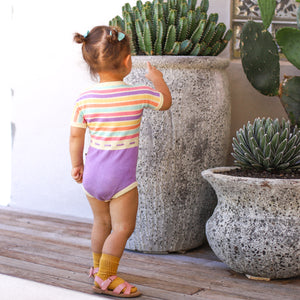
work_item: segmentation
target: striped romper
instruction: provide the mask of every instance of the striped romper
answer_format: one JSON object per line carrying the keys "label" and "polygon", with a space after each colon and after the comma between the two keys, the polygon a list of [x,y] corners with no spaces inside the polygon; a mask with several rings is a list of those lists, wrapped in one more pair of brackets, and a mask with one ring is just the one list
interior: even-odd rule
{"label": "striped romper", "polygon": [[155,110],[159,110],[163,103],[163,95],[159,92],[147,86],[134,86],[128,85],[122,81],[116,81],[114,82],[98,83],[92,88],[81,94],[75,105],[73,112],[71,126],[89,129],[90,137],[90,143],[85,162],[83,177],[83,187],[87,195],[91,196],[99,200],[108,201],[124,194],[137,186],[136,175],[136,170],[138,155],[139,138],[140,124],[144,108],[150,108]]}

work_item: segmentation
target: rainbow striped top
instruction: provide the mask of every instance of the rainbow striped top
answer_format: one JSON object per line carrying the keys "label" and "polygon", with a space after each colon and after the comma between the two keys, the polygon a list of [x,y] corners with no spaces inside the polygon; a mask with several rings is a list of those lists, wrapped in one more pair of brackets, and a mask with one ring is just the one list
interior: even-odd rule
{"label": "rainbow striped top", "polygon": [[73,112],[71,125],[76,127],[89,128],[91,140],[90,146],[103,150],[118,150],[130,148],[138,146],[140,126],[142,116],[144,108],[151,108],[155,110],[159,110],[163,103],[163,95],[159,92],[147,86],[134,86],[128,85],[122,81],[116,81],[114,82],[99,83],[81,94],[77,100]]}

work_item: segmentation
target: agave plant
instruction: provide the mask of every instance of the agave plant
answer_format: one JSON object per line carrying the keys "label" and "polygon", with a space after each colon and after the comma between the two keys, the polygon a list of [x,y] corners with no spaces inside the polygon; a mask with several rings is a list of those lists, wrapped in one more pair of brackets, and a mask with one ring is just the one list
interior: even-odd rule
{"label": "agave plant", "polygon": [[235,164],[241,168],[263,170],[274,172],[283,170],[286,172],[300,170],[300,131],[296,125],[292,130],[291,128],[290,121],[282,119],[281,124],[278,119],[273,120],[269,118],[256,118],[252,125],[250,122],[238,131],[233,139],[233,151],[232,155],[235,159]]}
{"label": "agave plant", "polygon": [[122,18],[118,15],[109,22],[110,26],[119,27],[131,36],[131,49],[133,55],[170,55],[215,56],[221,53],[226,47],[232,36],[232,31],[230,28],[226,33],[226,25],[222,23],[217,24],[218,20],[218,14],[214,13],[207,15],[209,4],[208,0],[202,0],[200,5],[196,8],[197,0],[168,0],[166,3],[161,0],[148,1],[143,4],[142,1],[138,0],[133,8],[127,2],[122,8]]}
{"label": "agave plant", "polygon": [[[300,69],[300,6],[298,7],[297,18],[298,28],[286,27],[282,28],[277,31],[275,40],[268,30],[275,12],[276,4],[276,0],[258,0],[259,8],[262,16],[263,24],[252,21],[248,21],[243,27],[240,40],[241,56],[243,68],[246,75],[253,87],[263,94],[269,96],[279,96],[282,104],[287,113],[290,120],[293,125],[297,124],[300,128],[300,76],[287,76],[280,82],[279,49],[294,66]],[[295,1],[300,2],[300,0]]]}

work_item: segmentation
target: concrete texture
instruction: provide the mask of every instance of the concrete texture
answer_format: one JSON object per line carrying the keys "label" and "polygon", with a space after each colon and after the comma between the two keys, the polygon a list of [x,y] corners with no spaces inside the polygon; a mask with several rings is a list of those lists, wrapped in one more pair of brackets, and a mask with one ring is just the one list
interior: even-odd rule
{"label": "concrete texture", "polygon": [[215,173],[231,169],[227,168],[218,168],[202,172],[203,177],[212,185],[218,196],[218,204],[212,216],[206,224],[206,232],[208,241],[215,254],[225,263],[236,272],[243,273],[253,276],[273,279],[288,278],[300,275],[300,180],[247,178],[230,176]]}
{"label": "concrete texture", "polygon": [[134,84],[151,84],[144,78],[147,60],[161,70],[171,91],[173,99],[173,104],[170,110],[163,112],[145,110],[141,127],[139,158],[137,170],[137,178],[139,185],[139,208],[136,228],[134,233],[129,240],[126,248],[146,252],[156,252],[160,253],[182,251],[200,246],[205,238],[205,224],[216,203],[216,198],[212,189],[201,177],[201,171],[207,168],[225,164],[230,132],[230,104],[228,82],[225,70],[229,63],[228,60],[215,57],[153,57],[142,56],[133,58],[133,71],[124,81]]}

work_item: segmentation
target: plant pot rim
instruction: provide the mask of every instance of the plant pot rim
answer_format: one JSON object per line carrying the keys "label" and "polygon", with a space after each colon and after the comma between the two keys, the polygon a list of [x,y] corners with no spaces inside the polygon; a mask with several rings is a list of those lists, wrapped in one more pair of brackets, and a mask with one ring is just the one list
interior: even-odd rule
{"label": "plant pot rim", "polygon": [[160,56],[156,55],[151,56],[145,55],[138,55],[136,56],[132,56],[132,59],[134,67],[145,67],[147,61],[154,64],[160,68],[164,68],[169,67],[167,68],[183,69],[181,68],[188,69],[193,69],[197,68],[202,69],[226,69],[230,63],[229,59],[216,56],[180,56],[164,55]]}
{"label": "plant pot rim", "polygon": [[229,175],[227,174],[222,174],[222,172],[230,171],[235,169],[239,169],[239,167],[233,166],[229,166],[225,167],[217,167],[208,169],[201,172],[201,174],[204,178],[212,176],[221,180],[229,179],[233,181],[245,182],[246,181],[250,183],[250,184],[254,184],[256,183],[260,185],[262,184],[269,185],[278,185],[291,184],[296,185],[300,187],[300,179],[291,179],[269,178],[247,177]]}

